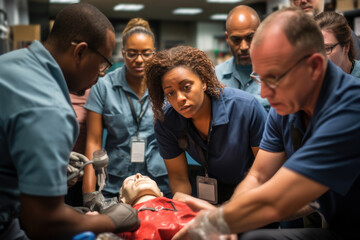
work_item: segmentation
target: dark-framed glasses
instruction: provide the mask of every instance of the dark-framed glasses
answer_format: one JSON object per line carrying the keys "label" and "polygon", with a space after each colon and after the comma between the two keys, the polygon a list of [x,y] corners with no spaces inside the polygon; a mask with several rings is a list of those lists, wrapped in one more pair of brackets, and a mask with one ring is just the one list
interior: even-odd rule
{"label": "dark-framed glasses", "polygon": [[325,44],[325,50],[327,55],[330,55],[331,54],[333,49],[338,45],[341,43],[339,42],[336,43],[329,46],[326,46]]}
{"label": "dark-framed glasses", "polygon": [[[103,61],[99,66],[99,72],[105,73],[109,68],[113,65],[111,61],[101,53],[99,51],[92,47],[88,44],[88,48],[92,51],[100,56],[104,59],[104,63]],[[80,42],[76,42],[72,41],[71,44],[72,45],[76,46]]]}
{"label": "dark-framed glasses", "polygon": [[154,55],[155,51],[151,51],[139,52],[128,50],[123,50],[124,52],[125,57],[130,60],[134,60],[138,58],[138,56],[141,56],[144,61],[149,59]]}
{"label": "dark-framed glasses", "polygon": [[308,58],[314,54],[308,54],[301,58],[292,66],[286,71],[282,74],[278,76],[270,77],[261,79],[259,75],[257,73],[253,72],[250,74],[250,76],[256,83],[261,84],[261,82],[264,82],[268,87],[272,89],[276,89],[278,87],[279,83],[280,80],[293,69],[300,63],[304,60]]}

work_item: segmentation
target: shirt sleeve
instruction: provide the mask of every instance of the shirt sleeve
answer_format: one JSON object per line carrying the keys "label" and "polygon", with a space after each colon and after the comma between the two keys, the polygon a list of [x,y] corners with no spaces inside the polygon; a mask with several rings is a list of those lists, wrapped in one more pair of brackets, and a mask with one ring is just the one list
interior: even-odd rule
{"label": "shirt sleeve", "polygon": [[66,171],[70,153],[78,133],[78,127],[76,118],[74,112],[69,111],[69,109],[49,107],[44,107],[24,111],[15,115],[8,120],[8,132],[9,150],[18,175],[19,187],[20,192],[31,195],[44,196],[61,196],[67,194],[67,176]]}
{"label": "shirt sleeve", "polygon": [[84,107],[86,109],[97,113],[102,115],[106,97],[106,90],[104,82],[106,81],[106,77],[105,75],[104,79],[100,79],[94,86],[93,85],[90,91],[89,96]]}
{"label": "shirt sleeve", "polygon": [[360,154],[360,109],[348,109],[344,108],[339,111],[322,117],[312,130],[312,135],[287,161],[284,166],[292,170],[327,186],[336,192],[342,195],[346,195],[351,186],[358,177],[360,173],[360,162],[359,158]]}
{"label": "shirt sleeve", "polygon": [[263,133],[267,115],[265,110],[263,106],[254,98],[252,101],[252,105],[250,106],[253,106],[250,112],[251,112],[251,119],[249,132],[250,136],[250,143],[251,147],[256,147],[260,145],[260,142],[262,138]]}
{"label": "shirt sleeve", "polygon": [[162,122],[158,120],[157,121],[155,125],[155,135],[159,145],[159,151],[162,158],[167,159],[171,159],[176,157],[180,155],[183,151],[179,148],[178,143],[178,139],[174,132],[167,128],[165,122]]}
{"label": "shirt sleeve", "polygon": [[260,148],[267,151],[272,152],[282,152],[284,151],[284,147],[282,139],[282,131],[281,133],[279,124],[281,120],[279,119],[275,109],[270,109],[265,126],[265,127],[262,139],[260,144]]}

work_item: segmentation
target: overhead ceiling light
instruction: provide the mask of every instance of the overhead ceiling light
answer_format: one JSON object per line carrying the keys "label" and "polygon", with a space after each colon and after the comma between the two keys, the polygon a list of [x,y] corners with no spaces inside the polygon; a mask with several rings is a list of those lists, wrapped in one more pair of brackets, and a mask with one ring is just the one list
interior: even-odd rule
{"label": "overhead ceiling light", "polygon": [[142,4],[119,4],[115,6],[114,6],[113,10],[116,11],[139,11],[144,8],[144,5]]}
{"label": "overhead ceiling light", "polygon": [[242,0],[207,0],[207,2],[212,3],[236,3],[244,1]]}
{"label": "overhead ceiling light", "polygon": [[214,14],[210,16],[210,19],[213,20],[226,20],[228,15],[226,14]]}
{"label": "overhead ceiling light", "polygon": [[79,3],[81,1],[79,0],[50,0],[50,3],[54,3],[67,4]]}
{"label": "overhead ceiling light", "polygon": [[199,8],[178,8],[173,11],[173,14],[184,15],[195,15],[201,13],[202,13],[203,10]]}

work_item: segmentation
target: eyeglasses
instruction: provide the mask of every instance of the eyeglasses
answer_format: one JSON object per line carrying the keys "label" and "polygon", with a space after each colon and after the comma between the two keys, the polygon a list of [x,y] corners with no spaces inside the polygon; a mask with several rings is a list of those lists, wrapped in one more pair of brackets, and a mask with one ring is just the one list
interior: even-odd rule
{"label": "eyeglasses", "polygon": [[[103,58],[105,61],[100,64],[99,67],[99,72],[105,73],[109,68],[113,65],[111,61],[97,50],[93,48],[88,44],[88,48],[92,51],[94,52]],[[72,45],[76,46],[76,45],[80,43],[76,42],[71,42]]]}
{"label": "eyeglasses", "polygon": [[325,50],[327,55],[330,55],[331,54],[333,49],[338,45],[341,43],[339,42],[338,42],[334,44],[329,46],[325,46]]}
{"label": "eyeglasses", "polygon": [[134,60],[138,58],[139,54],[141,56],[144,61],[150,59],[155,52],[154,51],[150,52],[139,52],[129,51],[123,50],[125,54],[124,54],[126,58],[130,60]]}
{"label": "eyeglasses", "polygon": [[301,62],[306,59],[313,55],[311,54],[307,54],[309,55],[306,55],[300,59],[292,66],[289,69],[279,76],[271,77],[265,79],[260,79],[260,77],[257,73],[253,72],[250,75],[250,76],[253,80],[259,84],[261,84],[261,82],[264,82],[268,87],[272,89],[276,89],[278,87],[279,83],[280,80],[293,69]]}

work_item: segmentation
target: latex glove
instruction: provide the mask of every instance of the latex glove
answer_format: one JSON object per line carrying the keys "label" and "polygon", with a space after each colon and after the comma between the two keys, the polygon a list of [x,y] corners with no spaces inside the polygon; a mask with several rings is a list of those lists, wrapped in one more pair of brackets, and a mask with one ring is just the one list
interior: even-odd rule
{"label": "latex glove", "polygon": [[184,239],[204,240],[209,239],[207,240],[224,239],[237,239],[236,235],[231,235],[231,231],[223,217],[223,206],[212,210],[201,211],[194,220],[190,222],[182,229],[172,238],[173,240]]}
{"label": "latex glove", "polygon": [[111,219],[113,222],[115,226],[114,233],[118,233],[126,231],[132,231],[137,229],[140,225],[140,220],[137,215],[137,210],[131,207],[131,205],[123,203],[119,203],[119,204],[114,205],[104,210],[102,213],[108,215]]}
{"label": "latex glove", "polygon": [[77,181],[83,177],[84,173],[85,172],[79,169],[86,163],[89,162],[89,159],[85,156],[79,153],[73,152],[71,152],[70,155],[69,159],[69,163],[67,167],[67,176],[69,177],[70,175],[75,174],[74,178],[68,179],[67,185],[69,187],[73,186]]}
{"label": "latex glove", "polygon": [[97,191],[94,192],[87,193],[83,193],[83,206],[87,207],[91,210],[89,211],[97,211],[101,213],[106,209],[114,205],[118,204],[117,198],[105,199],[101,192]]}

